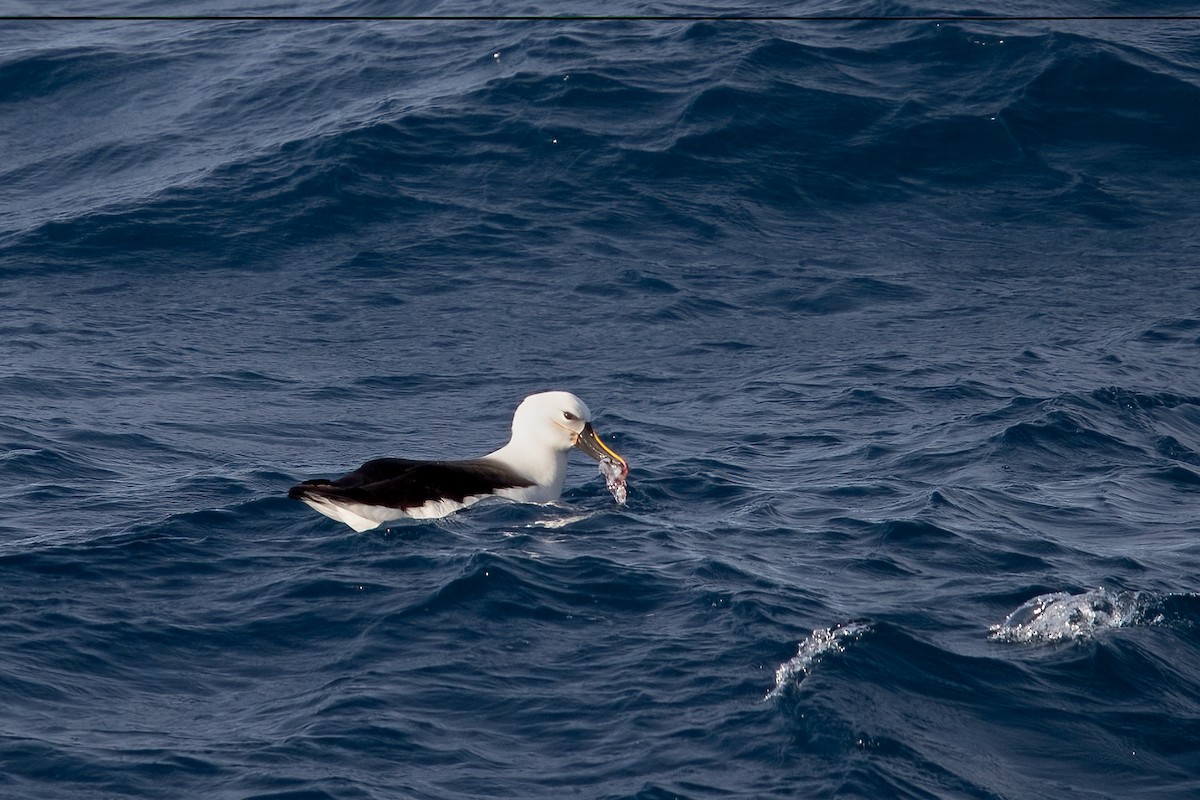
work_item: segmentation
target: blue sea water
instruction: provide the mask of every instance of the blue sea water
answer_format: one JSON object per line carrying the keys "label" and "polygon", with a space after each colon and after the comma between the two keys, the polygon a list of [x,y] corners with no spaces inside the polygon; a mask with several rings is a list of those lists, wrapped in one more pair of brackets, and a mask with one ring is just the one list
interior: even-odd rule
{"label": "blue sea water", "polygon": [[[1195,21],[473,21],[380,22],[0,22],[0,798],[692,798],[1193,798],[1200,795],[1200,73],[1200,27]],[[560,505],[485,504],[446,519],[356,534],[284,496],[296,480],[344,472],[372,456],[472,457],[500,445],[520,397],[549,387],[574,390],[591,405],[599,432],[631,462],[628,505],[615,505],[592,461],[575,457]],[[614,4],[602,13],[883,16],[978,14],[978,7],[830,1],[807,4]],[[470,14],[597,12],[544,4],[342,2],[328,4],[258,3],[249,13]],[[1130,13],[1125,5],[1010,2],[985,9],[1014,16]],[[179,13],[175,4],[121,1],[101,13]],[[247,13],[246,3],[189,3],[187,13]],[[93,3],[61,2],[53,14],[97,13]],[[46,3],[6,3],[8,14],[46,13]],[[1151,3],[1139,13],[1185,14],[1181,4]]]}

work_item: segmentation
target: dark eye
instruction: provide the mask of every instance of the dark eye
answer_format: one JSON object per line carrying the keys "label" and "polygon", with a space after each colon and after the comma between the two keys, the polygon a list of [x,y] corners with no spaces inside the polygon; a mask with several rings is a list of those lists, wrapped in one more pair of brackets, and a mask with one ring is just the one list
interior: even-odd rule
{"label": "dark eye", "polygon": [[564,411],[563,414],[564,418],[569,421],[577,421],[579,418],[570,412]]}

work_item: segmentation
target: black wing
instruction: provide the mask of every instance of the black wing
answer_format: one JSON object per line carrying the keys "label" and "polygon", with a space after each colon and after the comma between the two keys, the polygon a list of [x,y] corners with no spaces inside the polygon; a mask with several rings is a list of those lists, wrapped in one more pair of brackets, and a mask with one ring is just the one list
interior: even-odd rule
{"label": "black wing", "polygon": [[305,496],[340,498],[360,503],[402,509],[418,507],[432,500],[448,499],[458,502],[469,496],[491,493],[499,489],[530,486],[534,484],[500,464],[484,459],[465,461],[420,461],[396,458],[370,460],[354,471],[333,481],[324,479],[310,480],[289,489],[288,497],[302,500]]}

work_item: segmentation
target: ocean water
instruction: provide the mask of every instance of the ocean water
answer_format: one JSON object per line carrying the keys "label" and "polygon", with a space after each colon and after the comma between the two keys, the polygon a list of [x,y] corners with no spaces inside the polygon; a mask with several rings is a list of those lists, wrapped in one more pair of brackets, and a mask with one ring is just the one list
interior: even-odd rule
{"label": "ocean water", "polygon": [[[679,21],[0,22],[0,798],[414,798],[1196,798],[1200,793],[1200,32],[1195,21]],[[592,461],[576,456],[559,505],[485,504],[448,518],[357,534],[285,497],[289,485],[382,456],[473,457],[500,445],[519,399],[547,387],[573,390],[591,405],[599,432],[631,462],[628,505],[615,505]],[[858,2],[708,6],[672,2],[607,6],[602,13],[883,16],[978,14],[978,7]],[[543,14],[597,8],[436,2],[256,3],[250,13]],[[1011,2],[985,9],[1013,16],[1130,13],[1126,5]],[[179,13],[173,3],[115,2],[103,14]],[[189,3],[188,13],[247,13],[246,3]],[[46,3],[8,2],[5,14],[46,13]],[[1142,14],[1188,14],[1184,4],[1149,3]],[[96,13],[94,3],[62,2],[53,14]]]}

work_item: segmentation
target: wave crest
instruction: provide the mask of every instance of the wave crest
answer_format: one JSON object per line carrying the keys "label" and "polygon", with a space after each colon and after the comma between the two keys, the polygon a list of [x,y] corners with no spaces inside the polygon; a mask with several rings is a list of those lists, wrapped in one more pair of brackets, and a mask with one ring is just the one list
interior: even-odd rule
{"label": "wave crest", "polygon": [[857,641],[871,629],[867,623],[851,622],[830,628],[813,630],[812,635],[799,643],[797,655],[777,668],[775,675],[775,686],[767,694],[765,699],[773,699],[782,695],[788,687],[798,684],[809,672],[813,665],[830,652],[841,653],[845,651],[847,642]]}
{"label": "wave crest", "polygon": [[1025,644],[1067,642],[1089,640],[1102,631],[1157,620],[1150,610],[1152,605],[1150,599],[1142,592],[1116,591],[1098,588],[1081,594],[1058,592],[1038,596],[1026,602],[1007,616],[1004,622],[991,627],[989,637],[996,641]]}

